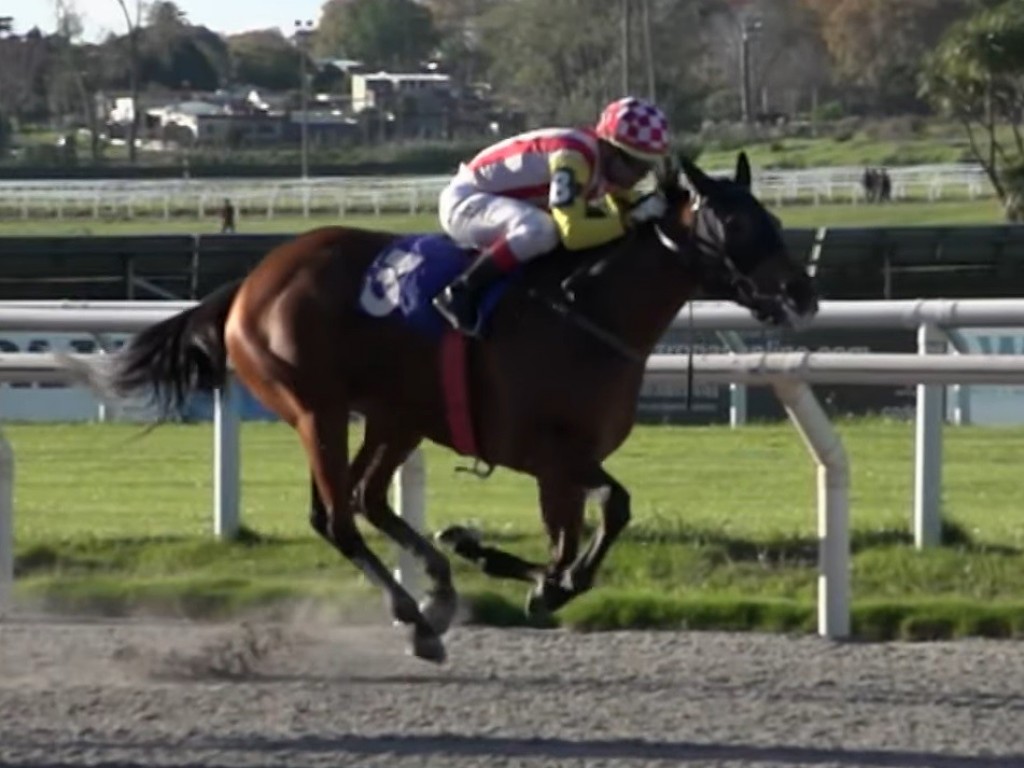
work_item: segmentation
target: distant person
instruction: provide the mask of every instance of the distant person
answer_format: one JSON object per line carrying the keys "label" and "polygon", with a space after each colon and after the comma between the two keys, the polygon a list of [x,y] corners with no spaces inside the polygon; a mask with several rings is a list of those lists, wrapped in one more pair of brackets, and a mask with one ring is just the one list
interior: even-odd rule
{"label": "distant person", "polygon": [[865,168],[862,178],[862,184],[867,202],[871,203],[875,201],[878,187],[878,178],[874,169],[870,168]]}
{"label": "distant person", "polygon": [[235,208],[229,199],[225,197],[221,210],[221,234],[236,233],[235,214]]}
{"label": "distant person", "polygon": [[887,170],[883,168],[879,173],[879,202],[887,202],[891,201],[892,187],[892,183],[891,178]]}

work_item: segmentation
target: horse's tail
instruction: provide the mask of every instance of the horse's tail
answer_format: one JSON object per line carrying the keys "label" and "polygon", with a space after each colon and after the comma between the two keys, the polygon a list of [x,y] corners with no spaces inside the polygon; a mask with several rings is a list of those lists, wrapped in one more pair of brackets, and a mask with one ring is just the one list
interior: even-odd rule
{"label": "horse's tail", "polygon": [[223,385],[227,376],[227,354],[224,341],[224,329],[228,314],[242,282],[238,281],[219,288],[193,307],[158,323],[139,333],[124,347],[96,366],[77,365],[92,386],[107,398],[122,398],[148,395],[152,404],[157,407],[160,422],[181,414],[191,392],[211,392]]}

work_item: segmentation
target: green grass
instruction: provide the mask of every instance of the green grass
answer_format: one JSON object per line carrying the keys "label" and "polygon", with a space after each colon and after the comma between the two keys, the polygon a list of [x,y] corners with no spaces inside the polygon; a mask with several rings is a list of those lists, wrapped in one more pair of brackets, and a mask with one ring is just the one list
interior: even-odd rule
{"label": "green grass", "polygon": [[[880,139],[861,133],[843,141],[832,138],[792,138],[748,144],[743,147],[748,154],[753,165],[758,168],[787,169],[803,169],[844,166],[886,166],[890,167],[922,164],[970,162],[969,145],[965,137],[940,140],[930,136],[912,138]],[[701,154],[699,160],[702,165],[711,168],[727,169],[735,164],[737,149],[710,149]]]}
{"label": "green grass", "polygon": [[1006,223],[1002,210],[993,199],[972,201],[949,201],[896,203],[884,205],[848,204],[784,206],[773,209],[787,228],[848,227],[916,226],[997,224]]}
{"label": "green grass", "polygon": [[[732,168],[739,146],[746,150],[755,167],[779,169],[801,169],[843,166],[861,167],[868,166],[898,166],[974,162],[968,139],[962,127],[957,124],[938,120],[927,121],[903,117],[862,123],[856,131],[831,129],[834,134],[813,138],[790,137],[758,141],[743,141],[733,136],[726,130],[724,139],[720,136],[710,139],[700,157],[700,163],[710,168]],[[1005,124],[997,130],[1000,141],[1006,146],[1013,145],[1012,128]]]}
{"label": "green grass", "polygon": [[[246,424],[243,430],[243,518],[251,536],[227,545],[211,538],[211,430],[207,425],[168,426],[136,441],[137,428],[123,425],[9,426],[4,429],[17,454],[16,527],[19,593],[56,606],[89,607],[117,614],[140,608],[208,616],[287,598],[318,598],[346,604],[376,597],[354,570],[307,529],[307,467],[295,437],[282,425]],[[564,611],[559,620],[581,629],[645,626],[727,627],[794,630],[814,626],[817,546],[814,469],[792,427],[781,424],[726,428],[640,427],[607,467],[632,490],[634,522],[610,556],[596,590]],[[840,424],[852,462],[854,625],[864,637],[1024,633],[1024,494],[1019,483],[1020,429],[950,428],[946,429],[944,509],[957,544],[921,554],[909,546],[912,481],[912,426],[898,422],[859,420]],[[452,470],[462,462],[447,452],[428,445],[428,519],[431,530],[456,521],[479,526],[488,538],[529,557],[546,557],[534,488],[529,479],[500,470],[486,483]],[[473,599],[475,618],[498,624],[522,623],[523,586],[494,582],[456,562],[458,586]],[[393,548],[371,532],[370,542],[390,559]]]}
{"label": "green grass", "polygon": [[[788,228],[810,228],[824,226],[885,226],[994,224],[1003,222],[1001,209],[994,200],[964,201],[910,202],[885,205],[848,204],[810,205],[788,205],[774,209]],[[110,221],[95,221],[90,219],[32,220],[7,219],[0,222],[0,236],[38,236],[43,235],[92,236],[101,235],[218,233],[220,223],[215,220],[173,219],[162,219]],[[243,233],[298,233],[321,225],[336,224],[402,231],[433,231],[439,229],[436,214],[401,214],[300,217],[242,218],[238,230]]]}

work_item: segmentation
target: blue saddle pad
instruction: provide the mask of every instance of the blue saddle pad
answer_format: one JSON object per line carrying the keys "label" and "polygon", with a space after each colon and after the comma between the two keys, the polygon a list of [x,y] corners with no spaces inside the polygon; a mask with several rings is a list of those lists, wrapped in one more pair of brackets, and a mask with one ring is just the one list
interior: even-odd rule
{"label": "blue saddle pad", "polygon": [[[364,277],[359,303],[362,312],[374,317],[399,317],[416,330],[434,337],[440,337],[449,326],[430,302],[438,293],[469,265],[477,252],[461,248],[444,235],[436,234],[408,235],[394,241],[375,258]],[[503,278],[488,289],[481,300],[480,309],[485,321],[508,286],[508,278]]]}

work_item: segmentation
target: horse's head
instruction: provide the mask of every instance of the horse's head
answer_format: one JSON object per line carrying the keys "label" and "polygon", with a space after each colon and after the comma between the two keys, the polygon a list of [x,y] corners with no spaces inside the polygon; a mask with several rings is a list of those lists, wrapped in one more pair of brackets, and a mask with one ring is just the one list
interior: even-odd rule
{"label": "horse's head", "polygon": [[707,175],[691,161],[682,158],[681,165],[693,192],[682,186],[678,168],[668,164],[659,175],[659,187],[668,202],[666,217],[657,225],[659,239],[673,251],[697,253],[697,269],[700,282],[705,291],[731,300],[749,309],[758,320],[779,325],[793,325],[816,314],[818,305],[816,288],[803,266],[792,258],[783,239],[780,223],[751,193],[751,170],[745,153],[740,153],[734,179],[716,179]]}

